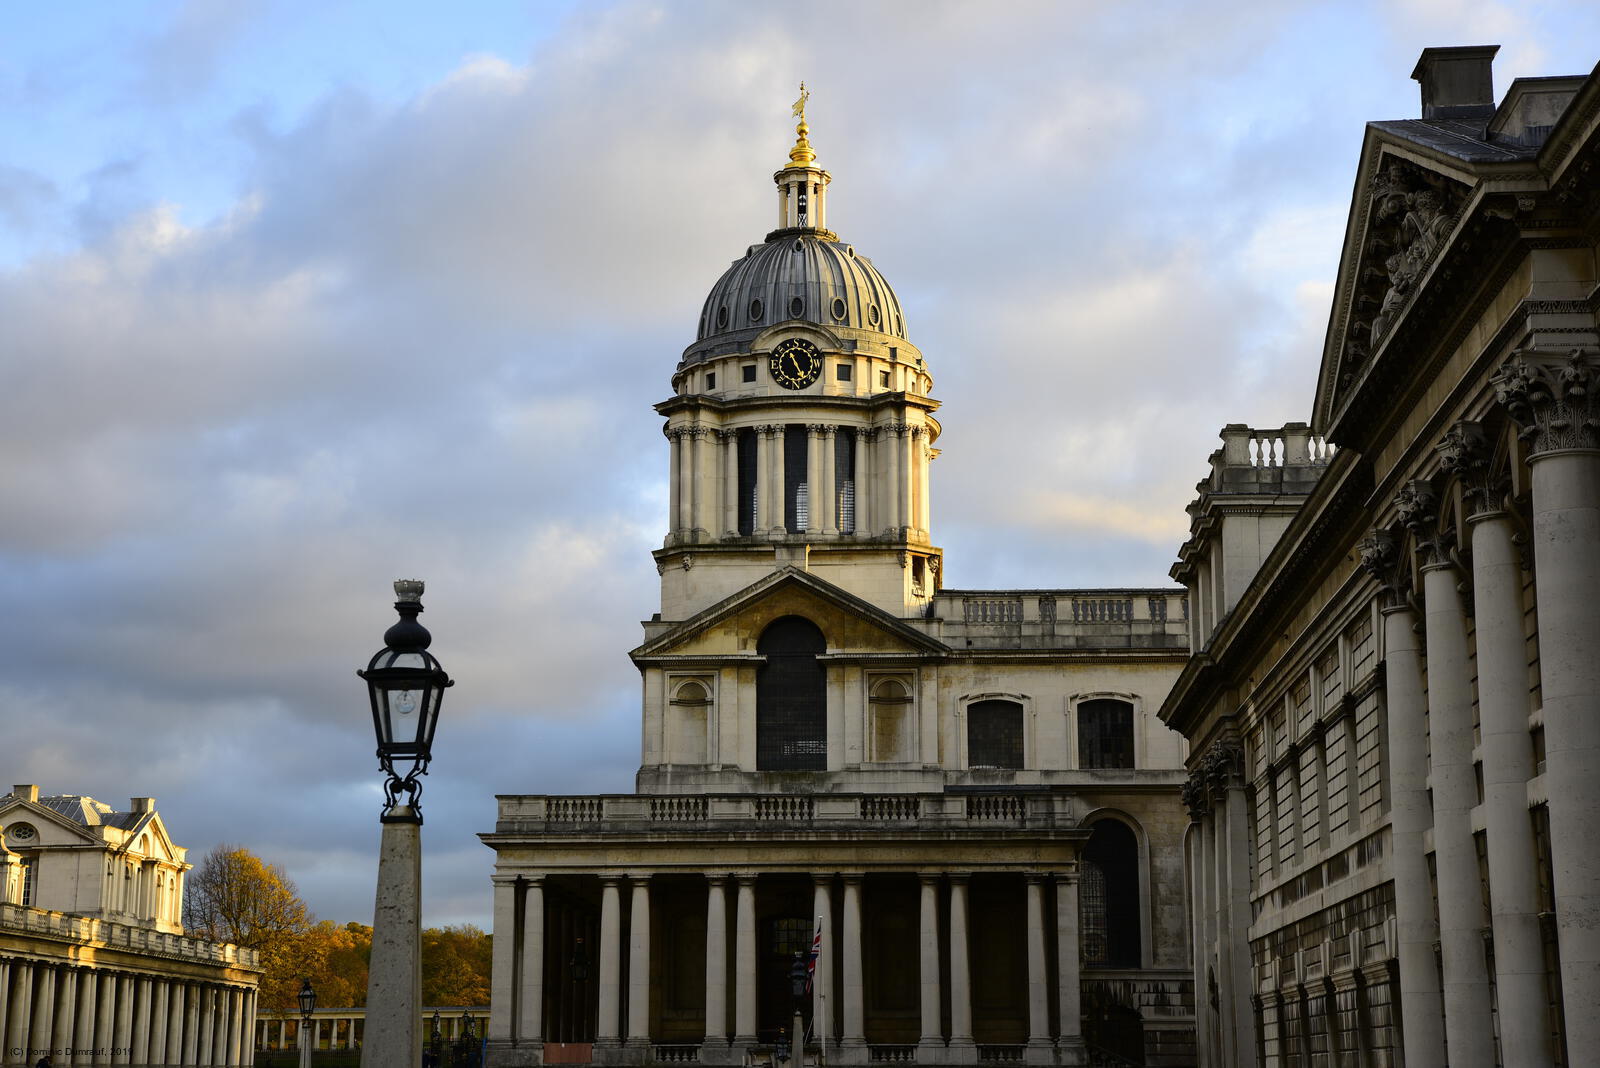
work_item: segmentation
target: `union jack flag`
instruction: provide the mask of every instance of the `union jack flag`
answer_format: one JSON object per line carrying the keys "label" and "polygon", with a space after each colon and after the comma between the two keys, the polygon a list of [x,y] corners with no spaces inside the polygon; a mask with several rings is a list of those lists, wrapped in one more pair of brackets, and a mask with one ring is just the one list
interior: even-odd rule
{"label": "union jack flag", "polygon": [[819,916],[807,963],[807,981],[806,988],[808,992],[812,991],[816,967],[821,948],[822,932],[822,920]]}

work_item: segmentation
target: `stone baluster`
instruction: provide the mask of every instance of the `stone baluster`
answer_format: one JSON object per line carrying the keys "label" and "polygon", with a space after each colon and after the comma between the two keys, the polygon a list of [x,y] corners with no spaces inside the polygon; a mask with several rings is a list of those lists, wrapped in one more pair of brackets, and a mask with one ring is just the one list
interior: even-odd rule
{"label": "stone baluster", "polygon": [[1400,556],[1398,540],[1390,530],[1372,530],[1361,544],[1362,566],[1380,582],[1384,625],[1384,675],[1387,706],[1397,950],[1401,995],[1401,1026],[1407,1068],[1444,1068],[1444,1014],[1434,953],[1438,930],[1423,839],[1431,823],[1426,743],[1427,725],[1421,658],[1416,632],[1419,621],[1410,597],[1410,567]]}
{"label": "stone baluster", "polygon": [[[494,930],[502,932],[513,932],[516,926],[518,886],[515,878],[500,876],[492,881],[492,910]],[[517,963],[514,937],[502,937],[492,946],[491,967],[492,989],[509,992],[513,987],[513,979]],[[509,997],[496,997],[491,1000],[491,1011],[486,1031],[489,1039],[495,1043],[508,1042],[512,1036],[512,1016],[515,1008]]]}

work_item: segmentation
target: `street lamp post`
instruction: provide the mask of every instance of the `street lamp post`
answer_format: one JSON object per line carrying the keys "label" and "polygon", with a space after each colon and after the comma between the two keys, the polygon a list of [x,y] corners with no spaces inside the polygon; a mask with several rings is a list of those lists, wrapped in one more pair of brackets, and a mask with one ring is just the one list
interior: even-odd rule
{"label": "street lamp post", "polygon": [[804,1050],[805,1038],[803,1012],[806,999],[808,982],[808,972],[806,964],[801,953],[797,951],[794,955],[790,971],[791,991],[793,999],[793,1016],[791,1065],[800,1065],[804,1063]]}
{"label": "street lamp post", "polygon": [[441,1027],[441,1014],[436,1010],[432,1017],[431,1043],[432,1057],[432,1062],[435,1068],[440,1065],[442,1040]]}
{"label": "street lamp post", "polygon": [[316,1003],[316,994],[309,979],[305,979],[298,995],[298,999],[302,1017],[299,1035],[300,1056],[299,1060],[300,1068],[310,1068],[312,1044],[308,1033]]}
{"label": "street lamp post", "polygon": [[417,620],[425,584],[418,579],[395,581],[397,621],[384,634],[385,645],[358,674],[367,683],[380,765],[386,776],[380,854],[366,1012],[368,1040],[362,1045],[362,1068],[419,1068],[421,1055],[420,955],[421,775],[426,774],[444,690],[453,684],[438,661],[427,650],[432,636]]}

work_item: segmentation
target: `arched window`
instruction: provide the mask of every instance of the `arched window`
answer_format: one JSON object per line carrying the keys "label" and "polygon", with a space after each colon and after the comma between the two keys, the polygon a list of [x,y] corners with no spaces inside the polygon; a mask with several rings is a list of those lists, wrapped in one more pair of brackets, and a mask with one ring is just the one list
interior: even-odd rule
{"label": "arched window", "polygon": [[707,728],[710,700],[707,688],[699,681],[689,680],[678,686],[671,699],[667,745],[667,761],[672,764],[704,764],[707,760]]}
{"label": "arched window", "polygon": [[1102,819],[1092,824],[1091,836],[1081,856],[1079,897],[1081,941],[1084,964],[1091,967],[1136,968],[1141,966],[1139,851],[1136,837],[1129,827],[1115,819]]}
{"label": "arched window", "polygon": [[757,769],[762,770],[825,770],[827,766],[826,731],[827,724],[825,673],[816,656],[826,650],[825,638],[815,624],[799,616],[787,616],[774,621],[764,630],[757,644],[757,652],[767,659],[757,674]]}
{"label": "arched window", "polygon": [[1111,699],[1095,699],[1081,702],[1077,707],[1080,768],[1129,769],[1134,768],[1133,721],[1133,706],[1126,701]]}
{"label": "arched window", "polygon": [[911,760],[910,745],[910,695],[905,681],[895,678],[883,678],[873,684],[869,696],[869,760],[876,762],[901,762]]}
{"label": "arched window", "polygon": [[1023,707],[1019,702],[1004,700],[987,700],[974,703],[967,707],[968,768],[1020,769],[1024,767]]}

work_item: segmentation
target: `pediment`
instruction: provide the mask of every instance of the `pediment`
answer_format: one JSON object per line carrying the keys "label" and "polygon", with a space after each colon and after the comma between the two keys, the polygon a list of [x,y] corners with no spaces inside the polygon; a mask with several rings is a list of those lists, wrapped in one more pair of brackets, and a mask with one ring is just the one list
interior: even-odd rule
{"label": "pediment", "polygon": [[810,573],[789,566],[702,611],[630,652],[636,663],[662,657],[738,658],[755,656],[758,637],[772,621],[795,614],[809,619],[823,631],[829,654],[941,656],[949,652],[948,647],[874,605]]}
{"label": "pediment", "polygon": [[[10,803],[0,805],[0,828],[6,828],[5,843],[11,849],[26,848],[31,845],[43,848],[65,845],[80,845],[86,843],[98,843],[102,840],[91,830],[43,805],[34,804],[20,798],[13,798]],[[36,835],[28,842],[15,841],[9,829],[14,825],[24,823],[32,827]]]}
{"label": "pediment", "polygon": [[1372,366],[1384,358],[1385,347],[1454,236],[1471,195],[1475,179],[1471,172],[1427,157],[1408,143],[1369,125],[1351,206],[1318,383],[1312,428],[1325,435]]}

